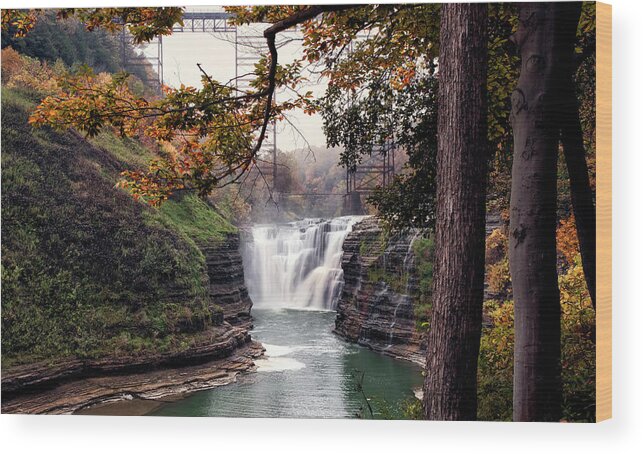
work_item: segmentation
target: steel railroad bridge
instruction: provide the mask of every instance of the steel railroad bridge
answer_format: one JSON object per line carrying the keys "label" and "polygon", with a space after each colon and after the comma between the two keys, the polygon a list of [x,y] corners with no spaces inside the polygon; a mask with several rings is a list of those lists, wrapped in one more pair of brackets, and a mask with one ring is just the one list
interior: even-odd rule
{"label": "steel railroad bridge", "polygon": [[[269,52],[263,35],[252,26],[237,26],[230,23],[231,14],[219,11],[186,11],[183,16],[183,25],[173,26],[173,34],[188,33],[227,34],[235,49],[235,74],[236,88],[243,91],[248,90],[253,79],[254,66],[262,56]],[[344,197],[344,214],[363,214],[362,194],[371,194],[378,186],[382,187],[391,183],[396,171],[395,159],[396,149],[394,144],[388,143],[383,146],[374,146],[371,154],[352,169],[346,169],[346,193],[294,193],[278,192],[278,197],[326,197],[337,196]],[[159,91],[164,82],[163,37],[159,36],[145,46],[146,54],[142,52],[144,46],[135,46],[129,33],[124,28],[121,34],[121,63],[124,70],[131,71],[137,67],[154,67],[156,74],[146,71],[145,82]],[[277,179],[277,132],[275,122],[271,122],[259,153],[257,166],[272,193],[279,190],[274,186]],[[128,44],[138,51],[133,54],[126,51]]]}

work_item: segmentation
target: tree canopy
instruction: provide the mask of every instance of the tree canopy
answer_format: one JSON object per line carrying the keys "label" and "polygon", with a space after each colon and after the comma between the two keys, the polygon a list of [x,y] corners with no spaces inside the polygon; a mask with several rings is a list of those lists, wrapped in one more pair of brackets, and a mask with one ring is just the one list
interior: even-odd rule
{"label": "tree canopy", "polygon": [[[57,128],[74,127],[91,136],[106,127],[114,127],[123,135],[148,137],[161,143],[174,143],[174,151],[152,162],[148,170],[124,175],[123,185],[148,203],[160,204],[176,191],[190,189],[206,195],[215,188],[242,181],[245,172],[256,166],[267,122],[282,118],[290,110],[299,108],[310,114],[318,112],[323,116],[329,146],[344,147],[340,163],[350,169],[372,152],[373,147],[392,139],[410,156],[405,172],[396,178],[389,191],[378,190],[370,200],[393,226],[431,226],[432,216],[429,205],[433,186],[430,165],[435,133],[430,114],[437,83],[435,76],[439,46],[439,4],[385,5],[344,5],[331,7],[281,6],[226,7],[236,25],[254,22],[270,22],[273,35],[288,27],[297,26],[303,35],[303,58],[285,64],[277,62],[277,54],[264,56],[256,66],[250,91],[238,91],[234,80],[216,81],[204,73],[201,87],[165,87],[163,99],[149,99],[131,92],[126,75],[106,77],[84,68],[59,78],[58,91],[45,99],[30,119],[35,126],[47,125]],[[516,12],[513,4],[493,4],[489,16],[489,136],[490,178],[492,199],[505,198],[510,160],[511,129],[509,125],[510,92],[517,79],[517,59],[509,37],[516,27]],[[181,8],[98,8],[57,10],[58,19],[76,17],[90,30],[102,28],[114,32],[125,26],[137,42],[147,42],[155,36],[170,34],[173,24],[181,24]],[[590,3],[583,8],[576,52],[579,56],[577,87],[590,86],[593,76],[588,62],[595,27]],[[3,10],[3,32],[26,35],[43,15],[41,10]],[[321,100],[313,100],[310,92],[300,93],[303,68],[311,68],[328,79],[328,90]],[[590,125],[593,116],[588,94],[580,91],[584,125]],[[277,87],[288,87],[291,96],[276,103],[271,95]],[[410,220],[404,214],[412,207],[418,213]]]}

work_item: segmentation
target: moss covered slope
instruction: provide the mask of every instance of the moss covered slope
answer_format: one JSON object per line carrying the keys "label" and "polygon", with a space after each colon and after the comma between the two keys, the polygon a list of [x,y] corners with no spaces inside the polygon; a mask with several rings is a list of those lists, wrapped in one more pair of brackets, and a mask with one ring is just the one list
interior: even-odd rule
{"label": "moss covered slope", "polygon": [[203,330],[220,320],[208,297],[205,259],[194,241],[219,241],[235,228],[200,199],[190,196],[169,203],[160,210],[152,209],[135,201],[114,185],[121,169],[138,166],[148,158],[149,152],[134,141],[120,139],[106,132],[90,143],[73,132],[60,133],[44,130],[31,130],[26,121],[32,103],[24,93],[3,88],[2,95],[2,349],[3,367],[43,360],[51,361],[66,357],[94,358],[109,355],[166,351],[184,348],[191,342],[189,333]]}

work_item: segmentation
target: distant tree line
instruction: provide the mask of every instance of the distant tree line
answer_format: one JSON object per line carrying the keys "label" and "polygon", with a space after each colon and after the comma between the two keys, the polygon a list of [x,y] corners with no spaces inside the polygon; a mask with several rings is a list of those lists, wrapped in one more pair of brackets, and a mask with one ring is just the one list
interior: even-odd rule
{"label": "distant tree line", "polygon": [[[62,61],[68,67],[72,68],[82,64],[90,66],[96,73],[104,72],[115,73],[123,70],[123,56],[132,57],[137,51],[128,42],[123,49],[119,34],[115,34],[103,29],[97,29],[90,31],[77,19],[71,18],[61,21],[56,19],[55,12],[48,12],[42,16],[25,36],[17,36],[13,28],[3,28],[1,35],[2,49],[10,47],[22,54],[46,62],[54,63],[58,60]],[[150,71],[155,72],[151,64],[129,68],[132,74],[142,81],[146,80]]]}

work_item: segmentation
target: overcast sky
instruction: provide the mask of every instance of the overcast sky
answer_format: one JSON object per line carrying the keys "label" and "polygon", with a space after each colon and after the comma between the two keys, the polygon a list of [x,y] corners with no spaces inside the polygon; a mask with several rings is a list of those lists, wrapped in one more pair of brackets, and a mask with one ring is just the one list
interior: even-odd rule
{"label": "overcast sky", "polygon": [[[201,74],[197,66],[198,62],[216,81],[225,82],[235,77],[235,32],[224,33],[178,32],[163,38],[163,74],[165,83],[174,87],[182,84],[201,87]],[[326,143],[322,128],[322,121],[319,115],[309,116],[298,110],[290,113],[288,117],[311,145],[325,147]],[[304,147],[306,143],[293,127],[282,121],[277,128],[277,145],[279,149],[288,150]],[[301,41],[294,40],[279,49],[279,64],[291,63],[301,52]],[[318,83],[318,76],[306,75],[312,80],[303,91],[312,90],[316,96],[323,95],[326,83]],[[268,25],[258,24],[253,26],[259,35]],[[288,32],[288,38],[302,38],[297,32]],[[147,48],[146,53],[156,53],[156,44]],[[277,99],[285,99],[288,93],[277,93]],[[239,52],[247,52],[248,46],[242,43]],[[245,29],[239,32],[240,36],[249,31]]]}

